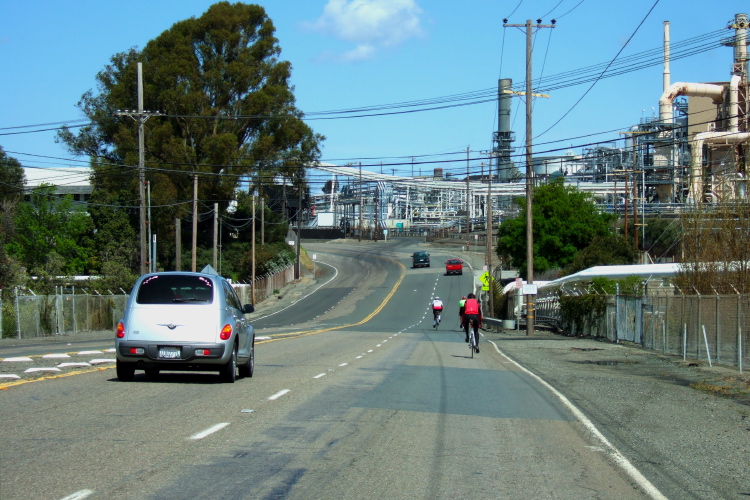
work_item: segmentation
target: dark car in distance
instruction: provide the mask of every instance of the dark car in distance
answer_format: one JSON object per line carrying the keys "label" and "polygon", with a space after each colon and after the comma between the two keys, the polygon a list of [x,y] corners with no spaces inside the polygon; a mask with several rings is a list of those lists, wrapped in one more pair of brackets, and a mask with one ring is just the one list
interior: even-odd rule
{"label": "dark car in distance", "polygon": [[412,259],[412,268],[423,267],[430,267],[430,254],[424,251],[413,252]]}

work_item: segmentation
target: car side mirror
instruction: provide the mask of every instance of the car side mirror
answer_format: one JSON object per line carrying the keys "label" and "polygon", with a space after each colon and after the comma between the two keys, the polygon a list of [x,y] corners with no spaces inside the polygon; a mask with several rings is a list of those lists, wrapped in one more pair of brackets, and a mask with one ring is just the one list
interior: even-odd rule
{"label": "car side mirror", "polygon": [[249,314],[254,312],[254,306],[251,304],[245,304],[243,307],[243,313],[245,314]]}

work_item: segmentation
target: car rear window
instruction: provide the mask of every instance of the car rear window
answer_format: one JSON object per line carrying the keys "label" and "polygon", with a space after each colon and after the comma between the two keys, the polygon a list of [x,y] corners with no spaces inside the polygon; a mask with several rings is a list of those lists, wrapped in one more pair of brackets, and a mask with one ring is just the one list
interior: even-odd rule
{"label": "car rear window", "polygon": [[460,264],[463,262],[460,260],[456,259],[454,260],[450,260],[449,259],[448,264]]}
{"label": "car rear window", "polygon": [[213,284],[211,280],[200,276],[177,275],[173,276],[157,275],[145,279],[140,285],[135,301],[140,304],[155,304],[204,303],[213,303]]}

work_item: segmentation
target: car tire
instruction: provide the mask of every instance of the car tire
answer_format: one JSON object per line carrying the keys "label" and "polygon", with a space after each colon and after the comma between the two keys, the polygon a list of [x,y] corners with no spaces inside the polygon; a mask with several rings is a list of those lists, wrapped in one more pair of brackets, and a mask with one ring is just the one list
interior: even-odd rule
{"label": "car tire", "polygon": [[229,383],[233,383],[236,381],[237,365],[237,348],[235,343],[232,349],[229,361],[223,366],[220,371],[220,375],[224,382]]}
{"label": "car tire", "polygon": [[253,376],[254,370],[254,341],[250,351],[250,355],[246,364],[239,366],[239,376],[242,378],[249,378]]}
{"label": "car tire", "polygon": [[161,370],[158,368],[145,368],[145,375],[147,379],[152,380],[157,379]]}
{"label": "car tire", "polygon": [[125,382],[129,382],[134,379],[135,369],[135,363],[122,362],[118,359],[116,362],[116,371],[118,380]]}

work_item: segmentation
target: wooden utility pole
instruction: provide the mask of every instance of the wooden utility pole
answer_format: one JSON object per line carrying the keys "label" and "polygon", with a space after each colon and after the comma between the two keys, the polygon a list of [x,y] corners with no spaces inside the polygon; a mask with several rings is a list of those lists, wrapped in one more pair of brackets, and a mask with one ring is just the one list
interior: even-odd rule
{"label": "wooden utility pole", "polygon": [[362,243],[362,162],[359,162],[359,231],[356,232],[359,235],[358,242]]}
{"label": "wooden utility pole", "polygon": [[218,203],[214,203],[214,214],[213,235],[213,242],[212,263],[214,270],[218,271],[218,237],[219,233],[218,214]]}
{"label": "wooden utility pole", "polygon": [[157,116],[161,113],[157,111],[148,111],[144,110],[143,80],[142,63],[138,61],[137,66],[137,92],[138,110],[117,110],[114,116],[128,116],[138,122],[138,146],[139,150],[138,169],[139,199],[139,221],[140,243],[140,273],[143,274],[150,270],[150,260],[149,239],[147,233],[146,206],[146,195],[145,191],[146,187],[145,174],[145,145],[144,126],[146,121],[152,116]]}
{"label": "wooden utility pole", "polygon": [[175,258],[175,271],[181,271],[181,224],[181,219],[175,217],[175,249],[176,253]]}
{"label": "wooden utility pole", "polygon": [[198,214],[197,210],[198,190],[198,180],[197,173],[194,171],[193,176],[194,191],[193,196],[193,210],[192,233],[192,246],[191,271],[196,273],[197,265],[197,230]]}
{"label": "wooden utility pole", "polygon": [[468,251],[470,247],[470,181],[470,149],[468,146],[466,152],[467,156],[467,160],[466,166],[467,170],[466,177],[466,239],[466,250]]}
{"label": "wooden utility pole", "polygon": [[255,275],[256,271],[255,260],[255,246],[256,232],[255,228],[256,220],[256,197],[253,193],[252,200],[252,212],[251,235],[251,259],[252,263],[251,268],[251,304],[255,306]]}
{"label": "wooden utility pole", "polygon": [[[541,24],[541,19],[537,19],[537,24],[532,24],[532,20],[527,20],[524,25],[516,24],[507,24],[507,18],[504,22],[504,27],[512,27],[525,28],[526,36],[526,218],[527,272],[527,284],[532,285],[534,280],[533,249],[533,191],[534,183],[533,179],[532,138],[532,53],[533,44],[532,35],[534,31],[543,28],[555,28],[555,20],[549,25]],[[535,295],[526,293],[527,317],[527,336],[534,335],[535,311]]]}

